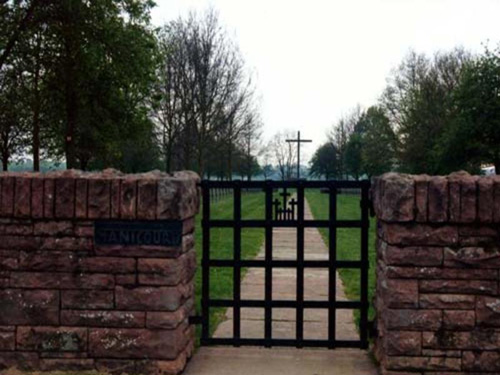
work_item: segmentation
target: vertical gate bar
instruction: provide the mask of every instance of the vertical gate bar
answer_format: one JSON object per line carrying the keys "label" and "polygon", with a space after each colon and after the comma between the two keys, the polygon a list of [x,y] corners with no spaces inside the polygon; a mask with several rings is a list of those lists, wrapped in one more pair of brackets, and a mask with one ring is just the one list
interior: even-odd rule
{"label": "vertical gate bar", "polygon": [[202,268],[202,298],[201,302],[202,310],[202,328],[201,341],[209,339],[209,287],[210,273],[209,275],[210,243],[210,187],[202,185],[203,206],[202,217]]}
{"label": "vertical gate bar", "polygon": [[297,300],[296,319],[296,333],[297,347],[300,348],[304,345],[302,344],[303,338],[303,329],[304,309],[303,305],[304,297],[304,203],[304,187],[299,180],[297,188],[298,207],[297,228],[297,275],[296,296]]}
{"label": "vertical gate bar", "polygon": [[265,217],[266,221],[265,230],[265,330],[264,335],[265,347],[270,347],[272,338],[272,263],[272,255],[273,233],[272,221],[273,215],[273,185],[268,181],[265,188]]}
{"label": "vertical gate bar", "polygon": [[368,348],[368,339],[367,335],[368,323],[368,269],[369,265],[368,256],[369,215],[369,183],[362,185],[361,208],[361,219],[362,223],[361,232],[361,289],[361,303],[362,305],[360,313],[360,335],[361,345],[363,349]]}
{"label": "vertical gate bar", "polygon": [[329,295],[328,324],[328,338],[329,342],[328,347],[331,349],[335,348],[336,340],[336,310],[335,306],[336,298],[336,268],[335,264],[337,260],[337,241],[336,224],[337,216],[336,218],[337,206],[337,190],[333,184],[331,184],[329,198],[329,264],[329,287],[328,291]]}
{"label": "vertical gate bar", "polygon": [[[233,299],[234,303],[233,308],[233,337],[237,341],[241,338],[240,331],[240,311],[241,289],[241,266],[239,262],[241,259],[241,186],[239,181],[235,181],[233,192],[234,196],[233,203],[233,212],[234,216],[233,218],[234,222],[233,233],[234,259],[235,263],[233,271]],[[237,343],[236,346],[240,346]]]}

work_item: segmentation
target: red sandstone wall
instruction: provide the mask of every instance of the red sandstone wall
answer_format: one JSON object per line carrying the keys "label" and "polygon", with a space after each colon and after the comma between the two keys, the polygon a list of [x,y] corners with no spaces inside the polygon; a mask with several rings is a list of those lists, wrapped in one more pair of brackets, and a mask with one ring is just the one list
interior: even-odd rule
{"label": "red sandstone wall", "polygon": [[377,290],[376,305],[379,336],[376,343],[376,354],[381,363],[382,373],[393,375],[423,374],[427,375],[500,374],[500,177],[474,177],[464,173],[441,177],[416,176],[387,174],[374,181],[373,198],[378,221],[377,234]]}
{"label": "red sandstone wall", "polygon": [[[114,171],[95,174],[67,171],[48,174],[0,174],[0,371],[15,366],[23,370],[96,370],[120,373],[179,373],[192,353],[194,342],[194,328],[188,324],[188,316],[193,312],[194,298],[193,278],[196,266],[193,235],[195,215],[198,209],[197,174],[182,171],[171,176],[163,174],[122,175]],[[182,247],[145,246],[98,246],[93,242],[95,219],[143,219],[147,220],[172,219],[183,221]]]}

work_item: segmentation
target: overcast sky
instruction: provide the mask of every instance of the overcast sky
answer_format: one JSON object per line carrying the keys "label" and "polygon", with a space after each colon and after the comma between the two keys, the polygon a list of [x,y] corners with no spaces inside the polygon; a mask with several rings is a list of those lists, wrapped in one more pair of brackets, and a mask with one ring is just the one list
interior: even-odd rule
{"label": "overcast sky", "polygon": [[459,46],[478,52],[482,51],[482,45],[488,41],[491,47],[500,41],[500,0],[272,0],[157,0],[157,6],[153,13],[153,23],[159,25],[186,14],[192,9],[202,11],[211,5],[219,11],[221,21],[238,42],[248,66],[255,74],[264,124],[264,135],[267,139],[280,129],[301,130],[303,136],[313,139],[313,143],[304,146],[304,154],[308,158],[325,139],[325,135],[339,117],[358,104],[365,107],[375,104],[391,71],[411,49],[429,54]]}

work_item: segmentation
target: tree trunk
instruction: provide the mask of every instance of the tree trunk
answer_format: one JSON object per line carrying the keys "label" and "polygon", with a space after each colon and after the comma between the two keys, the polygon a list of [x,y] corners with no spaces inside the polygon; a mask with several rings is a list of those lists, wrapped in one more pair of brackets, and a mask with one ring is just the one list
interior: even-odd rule
{"label": "tree trunk", "polygon": [[8,171],[9,153],[6,151],[2,153],[2,168],[4,172]]}
{"label": "tree trunk", "polygon": [[40,94],[39,89],[40,67],[40,39],[38,39],[35,71],[34,78],[34,92],[33,115],[33,170],[37,172],[40,171]]}

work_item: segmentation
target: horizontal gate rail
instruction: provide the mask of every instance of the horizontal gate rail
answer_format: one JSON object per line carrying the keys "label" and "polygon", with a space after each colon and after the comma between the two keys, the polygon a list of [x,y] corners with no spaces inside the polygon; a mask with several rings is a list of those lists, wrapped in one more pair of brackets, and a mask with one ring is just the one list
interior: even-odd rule
{"label": "horizontal gate rail", "polygon": [[[302,263],[305,268],[328,268],[332,266],[339,269],[357,269],[369,265],[365,262],[361,261],[355,261],[339,260],[332,262],[325,260],[324,261],[318,260],[304,260]],[[220,259],[211,259],[203,264],[212,267],[231,267],[265,268],[268,263],[265,260],[242,260]],[[269,263],[273,268],[296,268],[300,263],[296,260],[271,260]]]}
{"label": "horizontal gate rail", "polygon": [[325,309],[332,306],[338,309],[360,309],[366,306],[361,301],[334,301],[320,300],[322,301],[307,300],[299,302],[295,300],[273,300],[269,301],[257,300],[241,300],[237,301],[233,300],[215,299],[211,299],[208,306],[215,307],[237,307],[256,308],[269,306],[273,308],[296,308],[302,305],[304,308],[319,309]]}
{"label": "horizontal gate rail", "polygon": [[[234,220],[220,219],[212,219],[214,220],[205,221],[201,224],[208,224],[213,228],[232,228],[237,226],[243,228],[264,228],[271,225],[274,228],[297,228],[297,220],[262,220],[254,219],[240,220],[237,225]],[[301,224],[305,227],[314,228],[327,228],[332,226],[335,228],[361,228],[364,223],[360,220],[340,220],[332,223],[327,220],[304,220]]]}

